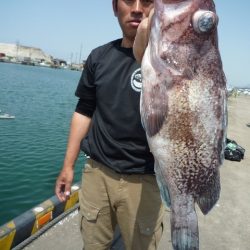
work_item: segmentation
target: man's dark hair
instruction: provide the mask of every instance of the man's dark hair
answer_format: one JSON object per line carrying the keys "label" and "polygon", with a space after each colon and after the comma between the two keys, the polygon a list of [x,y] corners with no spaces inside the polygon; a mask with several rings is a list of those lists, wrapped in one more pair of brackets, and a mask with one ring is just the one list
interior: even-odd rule
{"label": "man's dark hair", "polygon": [[116,10],[117,8],[117,6],[118,0],[114,0],[115,8]]}

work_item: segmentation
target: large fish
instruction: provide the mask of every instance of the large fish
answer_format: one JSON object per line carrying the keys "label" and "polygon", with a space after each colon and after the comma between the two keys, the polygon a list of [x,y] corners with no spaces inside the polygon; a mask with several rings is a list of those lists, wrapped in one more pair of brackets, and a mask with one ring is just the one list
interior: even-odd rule
{"label": "large fish", "polygon": [[197,203],[203,214],[207,214],[219,199],[220,189],[220,183],[219,168],[223,161],[227,121],[226,94],[226,83],[217,41],[217,30],[218,18],[216,14],[214,2],[210,0],[155,0],[149,42],[142,60],[142,75],[143,83],[141,97],[141,112],[142,122],[145,128],[150,148],[155,158],[155,172],[163,201],[171,207],[171,234],[173,249],[184,250],[199,249],[198,219],[195,210],[195,203]]}

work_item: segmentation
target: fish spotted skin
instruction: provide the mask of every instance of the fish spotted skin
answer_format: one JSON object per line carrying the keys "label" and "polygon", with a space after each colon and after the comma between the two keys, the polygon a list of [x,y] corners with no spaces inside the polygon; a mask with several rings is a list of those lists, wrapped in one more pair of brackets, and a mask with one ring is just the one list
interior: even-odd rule
{"label": "fish spotted skin", "polygon": [[208,213],[219,199],[220,189],[220,183],[219,168],[223,161],[227,122],[226,93],[226,81],[223,71],[221,59],[218,47],[217,28],[218,18],[215,10],[215,6],[212,0],[154,0],[155,8],[152,20],[149,42],[142,61],[142,73],[143,81],[140,106],[142,122],[147,134],[148,142],[155,159],[155,172],[163,201],[171,207],[171,223],[172,245],[175,250],[184,250],[199,249],[198,222],[194,204],[197,203],[204,214]]}

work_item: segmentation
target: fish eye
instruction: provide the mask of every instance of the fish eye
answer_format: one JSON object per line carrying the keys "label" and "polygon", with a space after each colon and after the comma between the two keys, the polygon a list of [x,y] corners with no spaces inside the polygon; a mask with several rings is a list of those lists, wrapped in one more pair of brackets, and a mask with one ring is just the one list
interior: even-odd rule
{"label": "fish eye", "polygon": [[206,33],[211,31],[218,23],[218,18],[217,16],[214,12],[205,10],[200,10],[194,13],[192,20],[192,23],[195,31],[199,33]]}

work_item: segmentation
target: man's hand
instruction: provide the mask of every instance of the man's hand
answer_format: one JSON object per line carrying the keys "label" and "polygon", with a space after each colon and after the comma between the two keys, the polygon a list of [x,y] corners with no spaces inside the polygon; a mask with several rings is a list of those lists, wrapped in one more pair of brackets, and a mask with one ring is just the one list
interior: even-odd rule
{"label": "man's hand", "polygon": [[63,168],[60,174],[57,179],[56,183],[55,192],[58,198],[61,202],[65,201],[69,198],[71,191],[71,187],[73,179],[74,173],[74,172],[73,168]]}
{"label": "man's hand", "polygon": [[151,21],[154,11],[154,9],[153,8],[150,12],[149,16],[141,21],[140,25],[138,27],[134,43],[133,48],[133,52],[137,62],[140,63],[141,63],[142,59],[148,43],[150,32],[151,25]]}
{"label": "man's hand", "polygon": [[85,137],[88,132],[91,122],[91,118],[90,118],[76,112],[73,115],[71,125],[67,149],[64,161],[63,167],[60,174],[57,179],[56,183],[55,192],[60,201],[64,201],[69,198],[72,183],[74,175],[74,168],[75,162],[79,154],[80,148],[80,144],[81,140]]}

